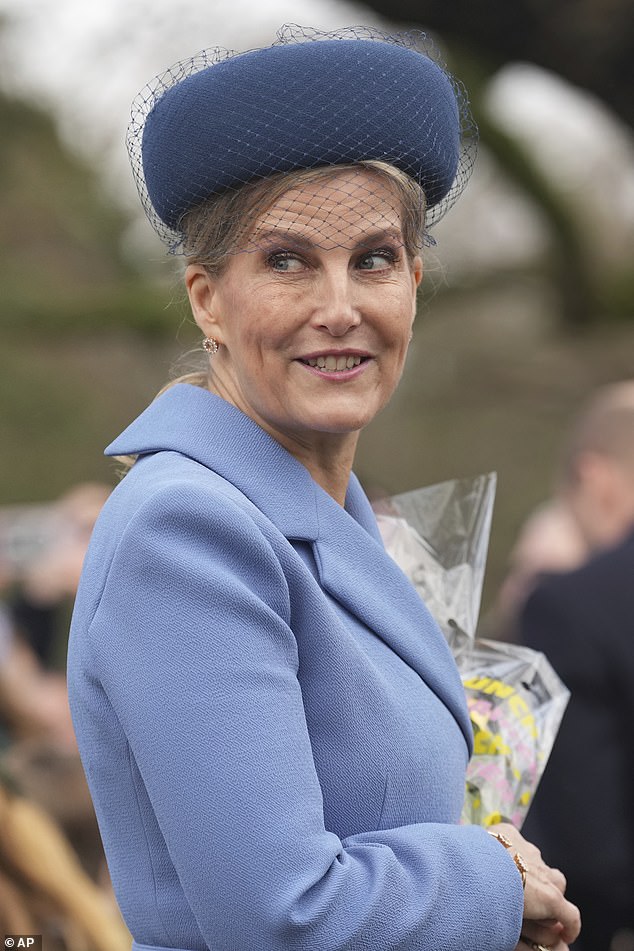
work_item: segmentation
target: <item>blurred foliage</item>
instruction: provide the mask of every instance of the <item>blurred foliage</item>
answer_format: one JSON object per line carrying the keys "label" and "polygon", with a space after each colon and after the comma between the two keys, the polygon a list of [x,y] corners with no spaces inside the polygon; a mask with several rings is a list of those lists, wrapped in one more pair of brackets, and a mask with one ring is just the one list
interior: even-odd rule
{"label": "blurred foliage", "polygon": [[606,302],[601,301],[602,289],[589,261],[572,210],[520,144],[486,113],[475,100],[474,113],[483,143],[501,167],[506,177],[513,181],[523,194],[536,204],[548,226],[551,244],[548,261],[545,267],[559,296],[559,311],[563,323],[572,328],[584,327],[606,314]]}
{"label": "blurred foliage", "polygon": [[[556,315],[565,330],[580,333],[592,325],[615,320],[634,319],[634,280],[629,262],[626,270],[616,262],[599,262],[594,254],[576,207],[580,199],[573,202],[569,195],[562,194],[523,144],[498,122],[483,104],[489,76],[478,56],[463,52],[458,65],[451,68],[464,80],[469,91],[471,109],[479,130],[480,142],[497,165],[502,176],[515,186],[524,199],[537,210],[547,232],[547,245],[541,259],[513,269],[515,276],[528,277],[536,272],[550,280],[555,296],[553,303]],[[472,294],[478,290],[486,291],[510,277],[501,268],[472,275],[458,286],[457,291]],[[440,293],[455,293],[456,288],[440,285]]]}
{"label": "blurred foliage", "polygon": [[634,54],[634,18],[631,0],[541,0],[482,0],[477,5],[468,0],[365,0],[366,4],[384,17],[438,33],[448,45],[462,59],[478,60],[483,71],[490,75],[508,62],[527,61],[558,73],[572,83],[598,95],[629,127],[634,127],[634,72],[631,67]]}
{"label": "blurred foliage", "polygon": [[169,376],[171,364],[195,337],[171,268],[168,284],[153,283],[136,271],[120,250],[129,221],[103,193],[97,173],[64,146],[52,117],[31,103],[0,95],[0,283],[0,439],[4,449],[0,477],[0,502],[24,502],[51,499],[77,481],[88,479],[114,480],[113,466],[102,458],[102,449]]}
{"label": "blurred foliage", "polygon": [[61,143],[53,118],[34,105],[0,94],[0,201],[3,211],[0,221],[0,280],[3,288],[0,306],[0,329],[76,332],[120,325],[151,333],[173,329],[173,321],[165,317],[166,290],[142,279],[122,253],[122,239],[129,222],[103,193],[96,173]]}

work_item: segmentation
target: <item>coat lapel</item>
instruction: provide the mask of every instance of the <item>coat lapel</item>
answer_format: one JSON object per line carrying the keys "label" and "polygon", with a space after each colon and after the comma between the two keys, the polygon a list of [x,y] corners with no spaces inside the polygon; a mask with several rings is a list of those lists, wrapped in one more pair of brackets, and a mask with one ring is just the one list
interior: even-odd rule
{"label": "coat lapel", "polygon": [[188,384],[176,384],[161,395],[116,439],[106,449],[106,455],[143,455],[165,450],[174,451],[193,459],[215,472],[237,488],[259,508],[286,537],[314,541],[318,532],[315,493],[316,486],[307,469],[251,419],[231,404],[200,387]]}
{"label": "coat lapel", "polygon": [[322,587],[392,648],[424,681],[454,715],[471,750],[472,736],[462,685],[445,639],[412,585],[384,549],[371,507],[356,478],[352,475],[344,509],[316,484],[306,468],[248,417],[234,407],[205,390],[186,384],[177,384],[155,400],[106,450],[107,455],[147,454],[163,450],[176,451],[203,464],[235,486],[263,512],[286,538],[312,542]]}
{"label": "coat lapel", "polygon": [[314,548],[322,586],[347,609],[373,631],[414,670],[450,711],[456,720],[471,751],[473,733],[466,708],[464,689],[444,636],[412,585],[384,548],[369,502],[353,477],[349,491],[345,511],[326,495],[318,504],[319,532]]}

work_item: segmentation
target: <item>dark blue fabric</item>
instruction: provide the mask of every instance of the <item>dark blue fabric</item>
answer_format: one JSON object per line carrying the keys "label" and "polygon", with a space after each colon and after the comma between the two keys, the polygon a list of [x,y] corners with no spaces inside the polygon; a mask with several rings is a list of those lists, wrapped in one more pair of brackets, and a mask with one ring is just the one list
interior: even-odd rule
{"label": "dark blue fabric", "polygon": [[440,201],[452,187],[460,155],[460,124],[456,98],[449,78],[437,64],[419,52],[386,42],[363,40],[325,40],[265,48],[239,55],[194,74],[167,90],[146,119],[142,145],[144,173],[149,196],[158,215],[169,226],[175,229],[186,211],[211,195],[278,172],[372,159],[387,161],[412,176],[423,186],[430,207]]}
{"label": "dark blue fabric", "polygon": [[590,951],[605,951],[617,945],[616,933],[621,929],[634,930],[634,818],[631,799],[634,786],[634,743],[631,736],[634,723],[634,531],[620,545],[601,553],[575,571],[544,577],[527,601],[520,619],[520,633],[524,643],[545,653],[572,694],[542,780],[527,818],[525,835],[542,849],[547,862],[563,870],[568,880],[567,896],[580,907],[583,925],[580,938],[573,947]]}

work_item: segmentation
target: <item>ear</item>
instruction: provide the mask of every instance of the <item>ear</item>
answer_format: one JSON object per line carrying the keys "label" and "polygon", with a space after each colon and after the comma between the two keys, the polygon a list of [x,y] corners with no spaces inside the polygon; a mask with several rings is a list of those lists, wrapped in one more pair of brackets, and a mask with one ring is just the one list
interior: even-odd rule
{"label": "ear", "polygon": [[421,255],[417,255],[411,262],[412,285],[413,297],[413,308],[412,319],[415,319],[417,307],[416,292],[421,283],[423,276],[423,263]]}
{"label": "ear", "polygon": [[214,337],[220,344],[219,329],[218,324],[214,316],[213,302],[216,288],[216,281],[201,264],[188,265],[185,271],[185,284],[193,316],[202,333],[207,337]]}
{"label": "ear", "polygon": [[415,290],[419,287],[423,277],[423,264],[422,257],[418,255],[412,260],[412,273],[415,285]]}

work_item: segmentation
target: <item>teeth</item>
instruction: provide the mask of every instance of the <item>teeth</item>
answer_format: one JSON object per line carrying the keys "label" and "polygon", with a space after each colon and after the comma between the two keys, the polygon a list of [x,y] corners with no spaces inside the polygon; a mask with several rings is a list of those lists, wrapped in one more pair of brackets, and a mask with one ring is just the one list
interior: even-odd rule
{"label": "teeth", "polygon": [[341,371],[358,366],[361,362],[361,357],[351,355],[347,356],[343,355],[338,356],[332,355],[327,355],[309,359],[305,361],[309,366],[332,372]]}

